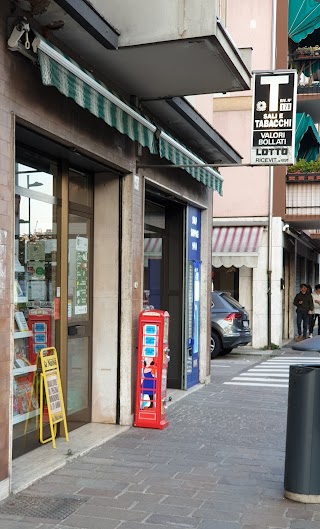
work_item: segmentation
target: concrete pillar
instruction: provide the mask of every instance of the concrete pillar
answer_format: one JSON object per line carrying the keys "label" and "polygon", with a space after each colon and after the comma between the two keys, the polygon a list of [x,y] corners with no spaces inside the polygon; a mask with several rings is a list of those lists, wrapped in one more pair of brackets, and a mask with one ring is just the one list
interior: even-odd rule
{"label": "concrete pillar", "polygon": [[94,267],[93,306],[93,342],[92,387],[92,422],[105,423],[116,423],[117,399],[118,344],[118,312],[119,242],[119,177],[111,173],[101,174],[95,175],[95,194],[94,239]]}

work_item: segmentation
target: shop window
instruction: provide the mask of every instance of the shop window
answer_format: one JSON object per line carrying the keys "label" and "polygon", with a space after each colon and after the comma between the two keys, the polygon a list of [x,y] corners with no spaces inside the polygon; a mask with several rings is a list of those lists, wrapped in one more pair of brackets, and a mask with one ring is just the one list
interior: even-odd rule
{"label": "shop window", "polygon": [[58,224],[59,207],[53,194],[57,186],[58,167],[54,162],[36,157],[33,163],[31,154],[27,162],[23,151],[19,162],[19,149],[17,149],[17,159],[15,177],[16,184],[15,205],[15,246],[14,269],[14,355],[13,378],[13,439],[15,452],[15,443],[21,443],[16,455],[26,450],[30,434],[34,444],[38,437],[37,431],[39,424],[39,386],[36,374],[36,361],[39,350],[48,346],[56,346],[56,321],[59,317],[59,302],[57,284],[59,255]]}

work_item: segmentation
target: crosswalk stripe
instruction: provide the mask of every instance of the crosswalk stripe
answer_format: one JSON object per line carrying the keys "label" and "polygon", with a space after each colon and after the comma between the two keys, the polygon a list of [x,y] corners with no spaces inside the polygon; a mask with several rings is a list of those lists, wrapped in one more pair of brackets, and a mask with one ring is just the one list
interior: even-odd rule
{"label": "crosswalk stripe", "polygon": [[308,357],[288,356],[286,357],[276,357],[266,360],[260,364],[250,368],[246,371],[237,375],[229,381],[223,383],[226,385],[233,385],[267,387],[281,387],[288,388],[289,380],[290,366],[304,364],[308,364],[320,365],[320,357]]}
{"label": "crosswalk stripe", "polygon": [[235,385],[240,386],[238,385],[249,386],[270,387],[283,387],[287,388],[288,386],[288,384],[267,384],[255,382],[234,382],[230,381],[232,382],[224,382],[225,385]]}
{"label": "crosswalk stripe", "polygon": [[[242,380],[247,381],[266,382],[270,381],[275,382],[280,382],[283,380],[284,383],[286,383],[285,376],[281,381],[277,380],[272,379],[274,378],[264,377],[258,377],[238,376],[240,377],[235,377],[231,380],[238,381]],[[287,379],[289,378],[288,376]]]}
{"label": "crosswalk stripe", "polygon": [[269,376],[283,378],[287,378],[289,377],[289,373],[288,371],[285,373],[275,373],[271,371],[263,372],[258,372],[254,371],[256,372],[248,372],[244,374],[247,376]]}

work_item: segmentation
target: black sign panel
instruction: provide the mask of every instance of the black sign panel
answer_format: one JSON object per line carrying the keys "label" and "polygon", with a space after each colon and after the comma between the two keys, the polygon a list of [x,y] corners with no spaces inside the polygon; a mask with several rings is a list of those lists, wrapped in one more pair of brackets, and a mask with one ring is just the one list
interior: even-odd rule
{"label": "black sign panel", "polygon": [[258,73],[254,74],[253,117],[252,137],[251,146],[251,165],[290,165],[294,163],[295,143],[296,104],[297,82],[297,72],[294,70],[280,71]]}

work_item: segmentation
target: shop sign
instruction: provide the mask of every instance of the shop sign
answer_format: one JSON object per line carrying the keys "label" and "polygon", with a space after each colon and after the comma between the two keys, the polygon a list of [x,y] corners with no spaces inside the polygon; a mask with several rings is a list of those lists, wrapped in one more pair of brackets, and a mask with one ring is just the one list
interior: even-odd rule
{"label": "shop sign", "polygon": [[200,260],[200,253],[201,231],[201,211],[194,207],[189,206],[188,209],[188,261],[196,261]]}
{"label": "shop sign", "polygon": [[296,112],[297,74],[296,70],[275,71],[269,72],[263,72],[255,73],[253,77],[254,88],[253,97],[252,126],[251,155],[251,165],[290,165],[294,164],[295,158],[295,134]]}

